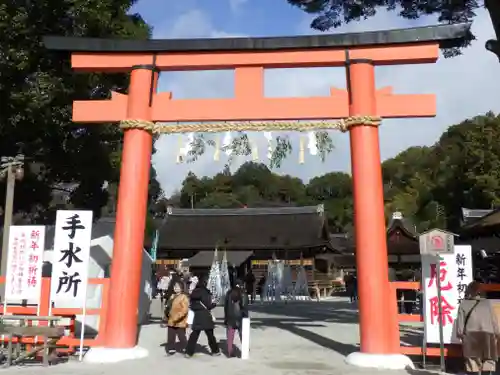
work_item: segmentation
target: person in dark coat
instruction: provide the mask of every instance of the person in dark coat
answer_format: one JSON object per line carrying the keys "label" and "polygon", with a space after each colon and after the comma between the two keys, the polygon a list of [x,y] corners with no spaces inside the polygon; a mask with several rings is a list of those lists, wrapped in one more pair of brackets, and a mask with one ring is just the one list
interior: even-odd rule
{"label": "person in dark coat", "polygon": [[194,354],[197,342],[201,331],[205,332],[212,355],[220,355],[220,349],[214,335],[214,331],[215,325],[212,313],[212,310],[217,306],[212,300],[212,296],[210,292],[206,287],[206,280],[198,282],[191,294],[190,308],[194,314],[193,321],[191,327],[192,331],[189,337],[186,349],[186,357],[190,358]]}
{"label": "person in dark coat", "polygon": [[248,317],[248,296],[242,288],[242,281],[237,280],[235,284],[227,293],[225,297],[224,308],[224,324],[226,325],[227,337],[227,353],[230,358],[232,356],[232,352],[235,332],[238,331],[240,342],[242,342],[242,319]]}
{"label": "person in dark coat", "polygon": [[357,279],[355,275],[350,273],[346,274],[344,278],[344,282],[347,293],[348,294],[350,298],[350,302],[353,303],[357,300]]}
{"label": "person in dark coat", "polygon": [[245,279],[245,283],[246,295],[250,295],[250,299],[251,303],[254,303],[255,299],[255,285],[256,279],[251,269],[250,268],[248,272],[246,275]]}

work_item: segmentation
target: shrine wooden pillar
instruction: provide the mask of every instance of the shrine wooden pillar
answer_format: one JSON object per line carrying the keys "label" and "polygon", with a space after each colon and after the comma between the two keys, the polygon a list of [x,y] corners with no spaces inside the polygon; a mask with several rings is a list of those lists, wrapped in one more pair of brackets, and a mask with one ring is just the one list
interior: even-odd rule
{"label": "shrine wooden pillar", "polygon": [[[105,345],[111,348],[131,348],[136,345],[138,328],[138,316],[145,228],[153,140],[151,132],[141,129],[129,129],[124,131],[124,136],[116,218],[110,285],[106,322]],[[152,96],[156,88],[158,76],[153,65],[138,65],[132,67],[127,101],[126,118],[151,121],[151,104]]]}

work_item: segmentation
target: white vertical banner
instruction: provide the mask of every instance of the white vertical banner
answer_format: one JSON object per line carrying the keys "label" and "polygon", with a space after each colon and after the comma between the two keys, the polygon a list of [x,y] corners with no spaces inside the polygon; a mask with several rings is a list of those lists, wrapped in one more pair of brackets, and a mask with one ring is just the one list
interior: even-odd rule
{"label": "white vertical banner", "polygon": [[11,226],[9,233],[8,255],[6,275],[5,294],[5,302],[25,300],[39,304],[43,262],[43,255],[45,244],[45,226]]}
{"label": "white vertical banner", "polygon": [[456,245],[455,248],[456,277],[456,282],[458,301],[456,302],[460,303],[463,300],[467,286],[474,280],[473,274],[472,255],[472,249],[470,245]]}
{"label": "white vertical banner", "polygon": [[86,211],[58,210],[56,218],[54,245],[52,262],[51,291],[51,301],[56,303],[60,301],[75,300],[86,301],[86,295],[88,280],[88,270],[90,257],[91,237],[93,211]]}
{"label": "white vertical banner", "polygon": [[90,257],[93,211],[85,211],[59,210],[57,212],[56,219],[51,282],[51,303],[61,301],[74,300],[82,302],[82,312],[79,356],[80,362],[83,358],[83,346],[85,329],[88,277],[88,272]]}
{"label": "white vertical banner", "polygon": [[[455,265],[456,269],[455,280],[455,285],[457,292],[457,307],[465,296],[465,292],[469,284],[474,281],[472,258],[472,247],[469,245],[454,245],[455,255]],[[452,343],[460,343],[460,340],[456,336],[456,331],[454,328],[453,333],[451,340]]]}
{"label": "white vertical banner", "polygon": [[[440,274],[437,276],[436,257],[425,255],[422,256],[422,277],[424,289],[424,309],[425,329],[426,339],[428,343],[439,343],[439,303],[441,303],[442,315],[441,320],[443,328],[443,336],[445,344],[454,343],[458,341],[455,335],[454,323],[457,315],[459,304],[464,295],[465,289],[469,283],[473,281],[471,246],[467,245],[456,245],[454,248],[454,253],[445,253],[440,255]],[[438,276],[441,284],[441,301],[438,300],[437,291],[437,278]]]}

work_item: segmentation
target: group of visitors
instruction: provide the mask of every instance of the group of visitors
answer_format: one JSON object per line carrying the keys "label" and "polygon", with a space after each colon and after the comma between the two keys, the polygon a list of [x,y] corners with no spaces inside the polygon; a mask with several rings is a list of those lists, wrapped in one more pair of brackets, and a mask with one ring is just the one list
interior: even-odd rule
{"label": "group of visitors", "polygon": [[[165,300],[164,317],[167,327],[167,341],[166,350],[168,355],[175,355],[176,351],[176,341],[178,340],[182,350],[187,358],[193,357],[201,331],[205,332],[212,355],[220,355],[220,348],[214,334],[215,323],[212,311],[217,305],[206,285],[206,279],[194,281],[192,277],[188,287],[182,278],[172,276],[165,293]],[[226,295],[224,301],[224,323],[226,327],[227,339],[227,353],[229,357],[233,357],[233,345],[235,333],[239,332],[240,342],[242,337],[242,319],[248,317],[248,299],[242,281],[236,280]],[[187,328],[190,328],[189,338],[187,338]],[[172,293],[167,292],[171,289]]]}
{"label": "group of visitors", "polygon": [[166,301],[172,296],[175,283],[180,282],[183,286],[183,290],[187,290],[190,292],[193,290],[198,282],[198,278],[190,273],[184,273],[179,270],[170,270],[167,274],[157,278],[156,290],[153,294],[153,298],[159,295],[163,304]]}

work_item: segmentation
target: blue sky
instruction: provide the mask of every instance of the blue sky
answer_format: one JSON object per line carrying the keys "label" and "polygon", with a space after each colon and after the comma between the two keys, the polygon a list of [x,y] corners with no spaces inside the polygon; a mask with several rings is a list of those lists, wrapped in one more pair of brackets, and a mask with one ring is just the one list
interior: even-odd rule
{"label": "blue sky", "polygon": [[287,35],[293,32],[295,24],[297,26],[295,33],[301,30],[300,24],[308,17],[298,9],[289,5],[285,0],[188,0],[176,1],[140,0],[133,10],[141,14],[148,23],[155,26],[154,38],[161,38],[171,33],[173,24],[175,24],[179,16],[195,10],[205,13],[218,28],[230,34],[240,34],[256,36]]}
{"label": "blue sky", "polygon": [[[377,87],[392,85],[396,93],[433,93],[437,95],[438,115],[432,119],[385,120],[380,130],[382,159],[391,158],[411,145],[432,145],[447,127],[466,118],[485,113],[488,109],[499,112],[500,104],[497,74],[493,80],[490,72],[499,71],[500,67],[494,55],[484,49],[484,42],[494,35],[490,20],[485,11],[480,11],[473,25],[478,40],[459,57],[452,59],[440,59],[437,64],[382,67],[377,68]],[[154,26],[154,38],[180,38],[293,35],[315,33],[308,27],[313,17],[291,6],[284,0],[186,0],[178,1],[140,0],[132,10],[141,14],[148,23]],[[329,87],[345,88],[345,73],[341,68],[272,70],[266,72],[265,92],[271,96],[307,96],[328,95]],[[193,164],[176,164],[176,156],[179,152],[178,139],[171,136],[163,136],[156,142],[157,152],[152,159],[160,182],[167,195],[178,189],[188,170],[200,175],[212,175],[223,169],[225,160],[213,161],[213,150]],[[232,72],[228,71],[212,72],[187,72],[161,73],[159,87],[161,91],[172,91],[174,98],[195,98],[228,97],[232,95]],[[350,172],[350,161],[348,135],[331,133],[336,148],[324,163],[316,157],[307,155],[305,164],[298,164],[297,151],[293,152],[281,168],[274,171],[300,177],[305,181],[315,176],[338,170]],[[397,17],[397,13],[380,10],[376,17],[347,25],[331,32],[353,32],[411,27],[436,23],[432,17],[423,18],[415,22]],[[252,139],[258,144],[262,163],[268,161],[264,158],[266,142],[262,134],[251,134]],[[291,133],[292,142],[298,150],[298,136]],[[249,159],[239,158],[233,168]]]}

